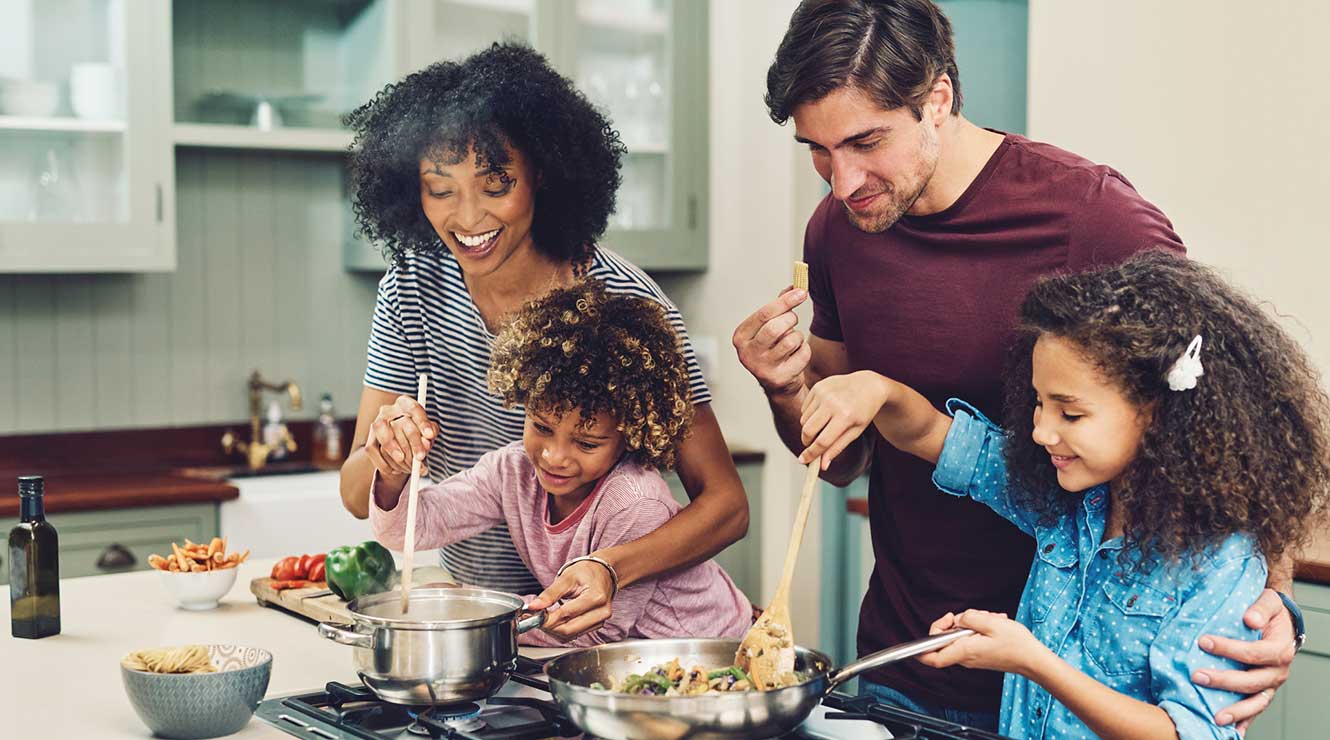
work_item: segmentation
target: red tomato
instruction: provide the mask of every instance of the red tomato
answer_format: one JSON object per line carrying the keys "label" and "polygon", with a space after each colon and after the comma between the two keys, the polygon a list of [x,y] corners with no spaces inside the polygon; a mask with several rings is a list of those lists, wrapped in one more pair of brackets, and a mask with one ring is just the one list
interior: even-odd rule
{"label": "red tomato", "polygon": [[289,556],[279,561],[275,564],[271,574],[272,578],[281,581],[292,580],[300,577],[297,570],[299,563],[299,558],[295,556]]}
{"label": "red tomato", "polygon": [[311,556],[307,554],[302,554],[299,558],[297,566],[297,573],[296,578],[305,578],[309,571],[312,560]]}
{"label": "red tomato", "polygon": [[311,567],[316,563],[324,563],[326,559],[326,553],[319,553],[312,556],[311,563]]}
{"label": "red tomato", "polygon": [[312,565],[308,574],[306,577],[310,581],[321,581],[326,580],[326,569],[325,562],[321,560]]}

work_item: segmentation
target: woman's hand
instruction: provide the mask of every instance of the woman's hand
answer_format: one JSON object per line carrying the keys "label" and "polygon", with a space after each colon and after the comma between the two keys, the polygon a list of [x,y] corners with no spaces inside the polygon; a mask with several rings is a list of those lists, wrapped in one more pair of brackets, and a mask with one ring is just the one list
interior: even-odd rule
{"label": "woman's hand", "polygon": [[438,426],[428,420],[425,410],[411,396],[399,395],[392,404],[381,406],[369,429],[364,448],[380,476],[391,477],[411,474],[412,457],[420,457],[422,474],[428,473],[424,459],[438,434]]}
{"label": "woman's hand", "polygon": [[865,370],[843,375],[832,375],[812,386],[805,399],[800,419],[802,440],[806,448],[799,458],[800,464],[806,464],[818,455],[822,455],[822,469],[826,470],[835,457],[858,438],[872,422],[887,400],[890,385],[886,379],[874,372]]}
{"label": "woman's hand", "polygon": [[613,582],[608,569],[593,561],[581,561],[571,565],[547,588],[527,605],[526,609],[530,611],[548,610],[542,630],[557,638],[566,641],[599,628],[609,619],[612,613],[611,596]]}
{"label": "woman's hand", "polygon": [[931,667],[940,668],[956,665],[1026,675],[1035,658],[1048,650],[1023,625],[1008,618],[1006,614],[970,609],[958,615],[948,613],[933,623],[930,628],[930,635],[961,628],[973,630],[977,634],[964,637],[936,651],[919,657],[920,662]]}

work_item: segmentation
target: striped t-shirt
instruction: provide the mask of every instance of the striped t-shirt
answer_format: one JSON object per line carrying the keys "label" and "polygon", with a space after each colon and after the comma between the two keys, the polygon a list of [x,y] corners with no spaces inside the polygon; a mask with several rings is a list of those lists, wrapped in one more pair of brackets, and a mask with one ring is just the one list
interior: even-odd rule
{"label": "striped t-shirt", "polygon": [[[418,373],[428,373],[427,417],[440,425],[440,436],[426,457],[431,478],[437,482],[475,465],[481,456],[522,438],[524,412],[520,407],[505,409],[499,398],[489,392],[486,382],[494,336],[487,330],[463,280],[460,265],[448,251],[442,249],[425,253],[409,253],[404,267],[390,267],[380,282],[368,348],[364,385],[377,390],[415,397]],[[442,564],[458,581],[519,594],[538,593],[542,590],[517,553],[505,524],[441,549]],[[690,377],[693,404],[709,403],[711,397],[687,335],[682,316],[655,282],[630,263],[608,249],[595,249],[587,276],[604,282],[608,291],[640,296],[660,303],[681,339]]]}

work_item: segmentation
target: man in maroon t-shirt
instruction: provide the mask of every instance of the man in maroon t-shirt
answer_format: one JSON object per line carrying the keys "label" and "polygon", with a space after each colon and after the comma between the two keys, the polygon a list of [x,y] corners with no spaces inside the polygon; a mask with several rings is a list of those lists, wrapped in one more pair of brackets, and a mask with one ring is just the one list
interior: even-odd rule
{"label": "man in maroon t-shirt", "polygon": [[[1032,540],[981,504],[940,494],[931,482],[932,466],[892,448],[848,409],[825,403],[818,416],[800,422],[806,391],[822,378],[868,368],[916,388],[940,407],[949,396],[962,397],[996,419],[1000,416],[1000,370],[1020,302],[1031,283],[1042,274],[1112,263],[1151,246],[1184,249],[1167,218],[1116,171],[1047,144],[977,127],[960,115],[961,97],[949,22],[929,0],[806,0],[796,11],[768,75],[767,105],[775,122],[795,121],[795,139],[808,145],[815,168],[832,189],[807,222],[805,249],[814,317],[805,343],[792,310],[807,297],[791,289],[743,321],[733,336],[741,361],[765,388],[782,440],[797,454],[808,448],[836,456],[823,477],[842,485],[868,470],[870,523],[876,563],[861,610],[858,642],[861,655],[926,634],[930,623],[944,613],[971,607],[1014,614],[1032,559]],[[995,727],[1002,675],[957,668],[940,671],[907,661],[868,674],[865,691],[902,706],[979,726]],[[1246,616],[1251,627],[1267,627],[1265,639],[1249,644],[1215,638],[1211,652],[1261,666],[1244,672],[1199,671],[1194,681],[1254,695],[1219,713],[1219,722],[1246,722],[1266,707],[1291,663],[1292,626],[1276,593],[1268,590]],[[1287,588],[1288,573],[1272,581]]]}

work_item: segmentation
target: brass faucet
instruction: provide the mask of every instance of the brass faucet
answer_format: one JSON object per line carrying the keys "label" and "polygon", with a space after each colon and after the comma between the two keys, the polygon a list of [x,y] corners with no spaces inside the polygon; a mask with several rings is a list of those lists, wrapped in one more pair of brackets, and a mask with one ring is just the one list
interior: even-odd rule
{"label": "brass faucet", "polygon": [[[263,443],[261,429],[261,415],[263,390],[289,394],[292,411],[302,408],[302,396],[300,388],[295,382],[288,380],[278,384],[269,383],[262,378],[260,373],[256,368],[248,378],[251,435],[249,441],[237,440],[233,432],[228,430],[223,436],[221,442],[225,453],[229,455],[237,452],[246,455],[249,468],[256,471],[265,464],[274,447]],[[297,449],[295,441],[289,433],[280,442],[290,453]]]}

